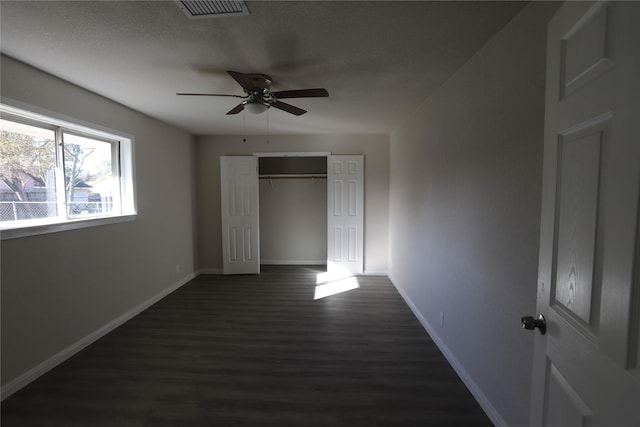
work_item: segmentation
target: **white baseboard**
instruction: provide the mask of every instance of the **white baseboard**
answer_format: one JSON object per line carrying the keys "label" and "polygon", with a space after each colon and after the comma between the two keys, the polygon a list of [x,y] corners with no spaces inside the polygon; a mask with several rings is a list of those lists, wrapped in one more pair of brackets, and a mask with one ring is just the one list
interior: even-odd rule
{"label": "white baseboard", "polygon": [[0,391],[0,400],[4,400],[53,368],[74,355],[135,316],[196,277],[196,273],[191,273],[169,287],[118,317],[91,333],[44,361],[24,373],[15,379],[3,386]]}
{"label": "white baseboard", "polygon": [[269,260],[261,259],[259,264],[270,265],[326,265],[326,259],[320,260]]}
{"label": "white baseboard", "polygon": [[[269,265],[324,265],[325,261],[290,261],[268,260],[262,260],[260,264]],[[198,275],[203,274],[222,275],[224,270],[221,268],[205,268],[197,270],[196,274]],[[367,271],[361,274],[367,276],[387,276],[387,271],[372,271]]]}
{"label": "white baseboard", "polygon": [[205,274],[222,275],[223,273],[223,269],[221,268],[207,268],[205,269],[200,269],[197,271],[197,275]]}
{"label": "white baseboard", "polygon": [[[261,259],[259,264],[270,265],[326,265],[327,262],[326,259],[320,260],[267,260]],[[367,276],[387,276],[387,271],[375,271],[367,270],[362,273],[362,275]]]}
{"label": "white baseboard", "polygon": [[365,276],[382,276],[387,277],[388,275],[389,274],[385,271],[377,271],[365,270],[363,274]]}
{"label": "white baseboard", "polygon": [[484,411],[496,427],[508,427],[508,425],[480,388],[445,344],[435,332],[435,329],[426,320],[411,300],[401,288],[396,285],[394,280],[390,278],[392,283],[406,303],[410,308],[425,330],[435,343],[466,386]]}

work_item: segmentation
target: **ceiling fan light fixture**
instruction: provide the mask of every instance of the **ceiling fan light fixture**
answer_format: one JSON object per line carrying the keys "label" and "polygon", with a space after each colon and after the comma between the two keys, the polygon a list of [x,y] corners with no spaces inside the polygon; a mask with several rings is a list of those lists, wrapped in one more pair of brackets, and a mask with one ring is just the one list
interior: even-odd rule
{"label": "ceiling fan light fixture", "polygon": [[246,110],[253,114],[260,114],[265,112],[269,107],[269,106],[264,103],[257,101],[248,101],[244,106]]}

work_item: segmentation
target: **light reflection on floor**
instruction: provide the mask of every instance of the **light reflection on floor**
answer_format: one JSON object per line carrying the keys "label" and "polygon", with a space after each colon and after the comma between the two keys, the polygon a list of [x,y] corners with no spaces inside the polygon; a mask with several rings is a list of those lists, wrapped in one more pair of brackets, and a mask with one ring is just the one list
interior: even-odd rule
{"label": "light reflection on floor", "polygon": [[317,275],[315,292],[314,295],[314,300],[321,299],[333,295],[349,291],[360,287],[357,278],[347,271],[342,269],[330,268],[328,272],[320,273]]}

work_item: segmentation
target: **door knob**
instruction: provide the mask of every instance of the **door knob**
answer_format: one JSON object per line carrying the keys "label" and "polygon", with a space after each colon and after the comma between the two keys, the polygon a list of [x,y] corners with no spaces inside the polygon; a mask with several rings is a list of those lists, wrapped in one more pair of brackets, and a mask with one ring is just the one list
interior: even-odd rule
{"label": "door knob", "polygon": [[523,329],[533,330],[537,327],[539,329],[541,334],[544,335],[546,332],[546,321],[543,315],[539,314],[537,318],[530,316],[524,316],[521,320]]}

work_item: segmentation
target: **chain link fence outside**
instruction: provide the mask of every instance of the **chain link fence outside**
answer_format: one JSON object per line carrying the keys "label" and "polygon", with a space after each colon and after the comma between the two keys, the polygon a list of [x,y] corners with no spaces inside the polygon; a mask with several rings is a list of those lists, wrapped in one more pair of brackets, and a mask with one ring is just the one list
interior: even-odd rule
{"label": "chain link fence outside", "polygon": [[[58,217],[58,202],[44,202],[0,201],[0,222],[9,222],[13,221],[53,217]],[[79,216],[111,213],[113,210],[113,202],[109,199],[108,201],[88,202],[74,202],[69,205],[69,216]]]}

